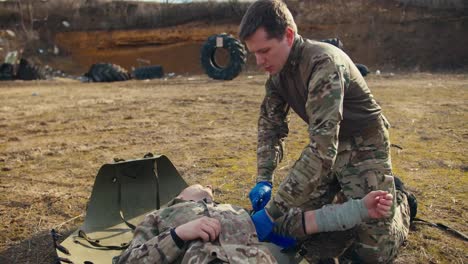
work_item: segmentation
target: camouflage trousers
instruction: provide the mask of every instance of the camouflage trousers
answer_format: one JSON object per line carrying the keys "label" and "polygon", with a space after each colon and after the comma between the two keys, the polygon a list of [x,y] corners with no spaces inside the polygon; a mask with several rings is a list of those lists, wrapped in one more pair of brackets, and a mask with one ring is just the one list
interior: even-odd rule
{"label": "camouflage trousers", "polygon": [[361,134],[340,139],[337,158],[331,172],[327,175],[321,175],[319,180],[313,179],[309,181],[319,184],[310,188],[314,190],[310,193],[307,202],[302,204],[292,205],[307,210],[317,209],[326,204],[331,204],[340,191],[347,199],[354,198],[361,198],[371,191],[378,190],[384,190],[393,194],[394,200],[393,214],[391,218],[378,220],[372,219],[365,222],[354,229],[342,232],[330,232],[311,236],[303,242],[302,247],[305,259],[314,264],[319,258],[335,257],[345,252],[357,263],[388,263],[394,259],[401,244],[406,240],[409,229],[409,208],[405,194],[395,190],[394,179],[392,174],[388,128],[385,120],[380,120],[378,126],[371,130]]}

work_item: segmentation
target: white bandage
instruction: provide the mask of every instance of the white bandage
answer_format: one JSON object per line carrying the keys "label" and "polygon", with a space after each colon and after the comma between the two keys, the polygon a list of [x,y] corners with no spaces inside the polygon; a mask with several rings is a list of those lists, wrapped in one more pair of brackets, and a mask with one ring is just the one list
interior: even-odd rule
{"label": "white bandage", "polygon": [[327,205],[315,211],[316,222],[319,232],[344,231],[352,228],[360,224],[364,220],[369,218],[368,211],[363,202],[362,199],[356,200],[352,199],[342,204],[335,204]]}

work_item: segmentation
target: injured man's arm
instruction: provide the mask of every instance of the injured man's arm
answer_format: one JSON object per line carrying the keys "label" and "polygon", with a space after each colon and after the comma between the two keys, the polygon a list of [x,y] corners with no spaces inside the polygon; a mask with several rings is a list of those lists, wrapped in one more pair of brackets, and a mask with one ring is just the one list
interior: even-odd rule
{"label": "injured man's arm", "polygon": [[383,191],[372,191],[361,199],[352,199],[340,204],[330,204],[316,210],[306,211],[305,212],[298,208],[293,208],[289,210],[287,214],[280,218],[276,222],[275,233],[300,239],[312,234],[316,233],[348,230],[360,224],[364,221],[371,219],[385,218],[391,216],[393,201],[393,197],[390,193]]}

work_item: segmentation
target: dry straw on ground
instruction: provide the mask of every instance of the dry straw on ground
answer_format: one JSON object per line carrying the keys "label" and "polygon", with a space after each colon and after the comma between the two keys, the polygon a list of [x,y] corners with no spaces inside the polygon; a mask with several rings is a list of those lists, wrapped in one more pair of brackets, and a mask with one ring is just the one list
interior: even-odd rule
{"label": "dry straw on ground", "polygon": [[[256,122],[265,79],[264,75],[244,76],[229,82],[213,81],[204,76],[174,78],[169,80],[137,81],[103,84],[84,84],[72,81],[4,82],[0,84],[0,185],[0,263],[51,263],[52,249],[49,229],[54,228],[67,235],[80,225],[96,173],[101,165],[112,161],[114,157],[129,159],[141,157],[148,152],[166,154],[189,183],[212,183],[220,201],[248,206],[247,194],[253,183],[255,174]],[[404,149],[393,149],[393,162],[395,170],[416,194],[420,203],[420,216],[426,219],[442,222],[467,233],[467,145],[468,129],[467,125],[468,75],[413,74],[411,75],[373,76],[368,79],[369,85],[393,126],[391,133],[392,141]],[[400,252],[397,263],[467,263],[467,244],[439,230],[424,226],[417,226]],[[275,185],[283,178],[307,142],[305,125],[293,114],[285,161],[280,165]]]}

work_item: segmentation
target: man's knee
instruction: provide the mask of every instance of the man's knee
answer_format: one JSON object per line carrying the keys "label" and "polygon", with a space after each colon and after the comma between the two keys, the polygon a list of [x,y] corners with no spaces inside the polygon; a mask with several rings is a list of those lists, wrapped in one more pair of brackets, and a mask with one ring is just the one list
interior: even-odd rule
{"label": "man's knee", "polygon": [[403,202],[397,206],[395,213],[392,219],[388,219],[383,221],[377,221],[370,223],[363,224],[359,229],[356,242],[354,246],[354,256],[358,259],[360,263],[389,263],[395,258],[400,247],[407,238],[409,230],[409,216],[407,212],[406,204]]}
{"label": "man's knee", "polygon": [[355,263],[391,263],[396,256],[398,249],[391,241],[386,245],[380,245],[376,247],[364,245],[358,245],[355,249],[355,251],[352,258]]}

